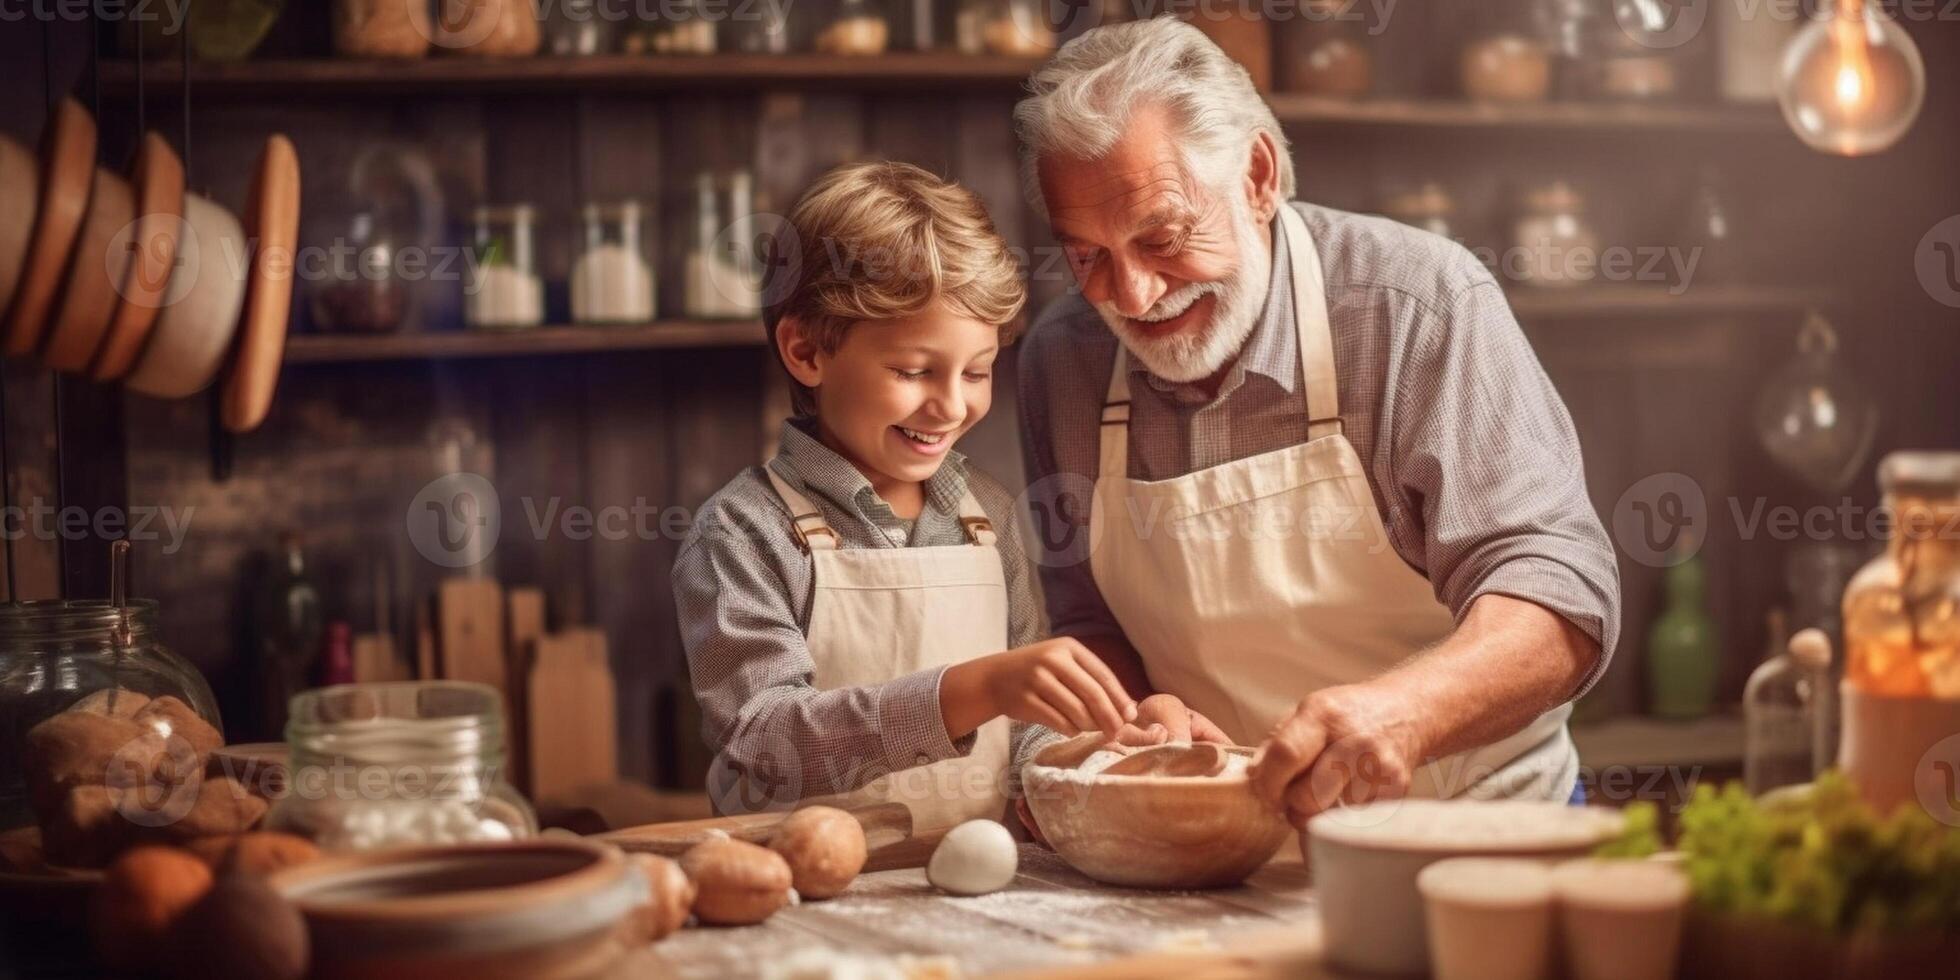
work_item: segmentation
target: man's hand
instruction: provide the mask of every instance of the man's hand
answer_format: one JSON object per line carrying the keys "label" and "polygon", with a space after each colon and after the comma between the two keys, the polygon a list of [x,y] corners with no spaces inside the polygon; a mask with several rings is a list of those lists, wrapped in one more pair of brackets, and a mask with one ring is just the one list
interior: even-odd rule
{"label": "man's hand", "polygon": [[1391,691],[1358,684],[1323,689],[1302,700],[1291,715],[1279,724],[1254,758],[1250,772],[1254,792],[1283,812],[1294,826],[1302,827],[1310,817],[1339,803],[1356,804],[1404,796],[1423,757],[1423,739],[1416,721],[1419,708]]}
{"label": "man's hand", "polygon": [[1231,738],[1204,715],[1189,708],[1175,695],[1159,693],[1147,697],[1138,703],[1137,715],[1130,727],[1137,731],[1120,733],[1117,741],[1126,745],[1154,745],[1169,742],[1214,742],[1229,745]]}
{"label": "man's hand", "polygon": [[941,680],[941,708],[949,736],[957,739],[997,716],[1041,725],[1070,737],[1086,731],[1118,732],[1136,716],[1137,706],[1105,663],[1076,640],[1063,636],[948,667]]}

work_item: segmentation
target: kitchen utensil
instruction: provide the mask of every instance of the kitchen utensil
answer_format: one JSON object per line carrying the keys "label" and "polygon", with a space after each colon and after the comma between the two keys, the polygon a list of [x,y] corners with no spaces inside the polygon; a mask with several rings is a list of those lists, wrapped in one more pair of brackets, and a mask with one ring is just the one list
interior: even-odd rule
{"label": "kitchen utensil", "polygon": [[248,280],[243,318],[238,328],[237,351],[224,387],[223,424],[232,433],[246,433],[260,426],[269,411],[277,383],[291,313],[300,201],[300,170],[295,148],[287,137],[278,133],[267,139],[248,195],[244,226],[254,249]]}
{"label": "kitchen utensil", "polygon": [[119,293],[131,265],[128,250],[111,247],[116,236],[136,219],[136,198],[128,181],[104,168],[95,168],[90,203],[43,346],[42,362],[54,370],[72,373],[84,371],[93,360],[115,312]]}
{"label": "kitchen utensil", "polygon": [[40,148],[40,204],[5,326],[5,353],[10,356],[27,355],[40,345],[61,280],[87,213],[93,182],[97,137],[96,122],[78,102],[67,97],[54,109]]}
{"label": "kitchen utensil", "polygon": [[1427,930],[1437,980],[1541,980],[1551,975],[1554,915],[1550,871],[1543,863],[1529,860],[1481,858],[1455,858],[1434,863],[1418,874],[1417,886],[1425,901]]}
{"label": "kitchen utensil", "polygon": [[1226,767],[1228,754],[1222,747],[1210,743],[1161,745],[1142,749],[1121,759],[1102,770],[1104,776],[1151,776],[1212,777],[1223,773]]}
{"label": "kitchen utensil", "polygon": [[1838,356],[1838,338],[1832,326],[1820,315],[1812,311],[1797,336],[1797,353],[1767,379],[1756,400],[1755,417],[1758,439],[1774,462],[1813,489],[1827,494],[1841,494],[1861,473],[1875,442],[1880,417],[1875,399]]}
{"label": "kitchen utensil", "polygon": [[1576,980],[1664,980],[1677,975],[1685,912],[1691,890],[1687,875],[1678,867],[1654,861],[1583,859],[1565,862],[1551,871],[1550,883],[1557,900],[1566,975]]}
{"label": "kitchen utensil", "polygon": [[506,657],[511,686],[509,700],[517,750],[511,754],[514,781],[530,790],[529,678],[536,642],[546,631],[546,603],[543,591],[534,587],[513,587],[506,593]]}
{"label": "kitchen utensil", "polygon": [[[1152,888],[1206,888],[1238,883],[1274,855],[1289,830],[1280,815],[1255,796],[1244,772],[1211,777],[1164,775],[1127,776],[1080,772],[1076,767],[1096,750],[1102,736],[1092,733],[1053,745],[1039,753],[1022,773],[1028,804],[1048,843],[1072,866],[1089,877],[1112,884]],[[1255,750],[1232,745],[1222,752],[1249,758]]]}
{"label": "kitchen utensil", "polygon": [[437,636],[442,678],[490,685],[508,700],[509,682],[504,653],[503,590],[496,580],[485,577],[457,577],[444,580],[437,588]]}
{"label": "kitchen utensil", "polygon": [[531,762],[528,770],[534,797],[544,802],[558,793],[618,778],[615,691],[603,633],[593,629],[573,629],[538,638],[527,687]]}
{"label": "kitchen utensil", "polygon": [[112,241],[110,250],[131,256],[130,267],[122,282],[121,300],[98,349],[90,374],[96,381],[118,380],[131,369],[159,319],[162,306],[167,302],[181,234],[186,179],[181,161],[166,139],[152,131],[146,134],[136,157],[132,178],[136,192],[136,220]]}
{"label": "kitchen utensil", "polygon": [[1341,969],[1388,974],[1426,973],[1431,965],[1417,876],[1424,868],[1445,858],[1469,856],[1530,857],[1551,860],[1583,856],[1620,830],[1623,820],[1618,813],[1551,802],[1403,799],[1339,808],[1312,817],[1304,834],[1319,896],[1328,962]]}
{"label": "kitchen utensil", "polygon": [[169,292],[182,296],[164,309],[133,371],[126,377],[125,388],[158,398],[182,398],[206,388],[218,372],[237,327],[246,283],[228,267],[233,258],[249,254],[243,228],[228,210],[193,192],[184,198],[185,236],[179,243],[179,256]]}
{"label": "kitchen utensil", "polygon": [[442,978],[550,980],[601,975],[638,941],[630,914],[648,898],[648,884],[622,852],[586,841],[545,839],[513,844],[425,848],[325,858],[274,873],[268,883],[298,907],[308,924],[313,955],[309,975],[320,980],[420,980]]}
{"label": "kitchen utensil", "polygon": [[16,291],[26,259],[39,205],[39,184],[38,165],[32,153],[10,138],[0,134],[0,319],[4,317]]}
{"label": "kitchen utensil", "polygon": [[[677,857],[698,843],[720,834],[758,845],[766,845],[791,812],[782,811],[653,824],[624,828],[598,835],[597,839],[631,852]],[[900,802],[846,809],[864,827],[868,849],[875,853],[911,839],[913,832],[911,811]]]}

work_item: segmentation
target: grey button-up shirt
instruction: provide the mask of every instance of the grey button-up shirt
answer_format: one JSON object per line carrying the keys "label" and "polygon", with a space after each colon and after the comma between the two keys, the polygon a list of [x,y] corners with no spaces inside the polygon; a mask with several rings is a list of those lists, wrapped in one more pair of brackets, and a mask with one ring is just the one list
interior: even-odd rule
{"label": "grey button-up shirt", "polygon": [[[974,735],[953,742],[945,731],[939,703],[940,666],[871,685],[820,691],[813,686],[815,663],[807,642],[814,590],[813,559],[794,542],[788,508],[759,467],[750,467],[705,503],[679,550],[673,576],[679,622],[708,745],[716,754],[716,768],[752,774],[781,797],[768,803],[785,807],[798,797],[850,791],[883,774],[962,755],[972,749]],[[1023,545],[1013,496],[953,450],[925,486],[925,506],[915,522],[899,518],[853,465],[817,440],[802,423],[791,421],[782,426],[780,452],[770,464],[787,484],[815,503],[844,548],[888,548],[963,545],[969,541],[959,521],[960,503],[968,487],[994,524],[1007,590],[1009,647],[1027,645],[1042,636],[1041,600]],[[1029,735],[1049,735],[1037,726],[1015,726],[1016,757],[1033,746]]]}
{"label": "grey button-up shirt", "polygon": [[[1602,656],[1580,691],[1597,681],[1614,649],[1621,615],[1616,558],[1586,492],[1580,448],[1570,417],[1516,322],[1496,281],[1468,251],[1448,240],[1392,221],[1294,202],[1310,229],[1324,272],[1343,427],[1367,472],[1374,499],[1397,554],[1431,582],[1436,597],[1461,619],[1475,597],[1494,592],[1533,601],[1569,619],[1600,644]],[[1023,433],[1041,574],[1054,633],[1081,636],[1122,632],[1093,580],[1087,556],[1090,487],[1099,467],[1098,422],[1119,341],[1078,293],[1045,308],[1019,352]],[[1156,378],[1132,357],[1129,477],[1163,480],[1308,441],[1287,247],[1275,221],[1273,275],[1262,316],[1216,395]]]}

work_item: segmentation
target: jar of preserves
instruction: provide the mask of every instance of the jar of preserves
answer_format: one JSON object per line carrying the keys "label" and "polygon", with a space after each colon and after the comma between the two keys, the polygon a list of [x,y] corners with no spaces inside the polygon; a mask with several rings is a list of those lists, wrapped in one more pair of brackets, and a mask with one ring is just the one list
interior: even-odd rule
{"label": "jar of preserves", "polygon": [[1374,86],[1374,45],[1366,27],[1343,0],[1303,0],[1301,15],[1279,26],[1283,49],[1280,58],[1281,81],[1284,89],[1337,98],[1358,98],[1369,94]]}
{"label": "jar of preserves", "polygon": [[400,0],[334,0],[332,34],[335,54],[347,58],[402,59],[425,57],[435,33],[430,3],[405,3]]}
{"label": "jar of preserves", "polygon": [[960,0],[955,21],[955,44],[962,53],[975,55],[986,54],[1015,57],[1046,57],[1057,45],[1055,30],[1047,20],[1045,7],[1035,0]]}
{"label": "jar of preserves", "polygon": [[353,852],[392,847],[502,841],[531,837],[538,831],[534,810],[507,780],[506,729],[500,692],[487,685],[452,680],[336,685],[302,693],[292,700],[286,732],[289,756],[286,791],[265,818],[267,828],[307,836],[327,852]]}
{"label": "jar of preserves", "polygon": [[433,43],[447,54],[489,58],[529,57],[537,53],[542,43],[542,27],[534,0],[438,0]]}
{"label": "jar of preserves", "polygon": [[1515,268],[1522,281],[1535,286],[1570,287],[1592,281],[1598,270],[1599,238],[1587,219],[1585,201],[1575,188],[1562,179],[1525,194],[1515,229],[1514,245],[1521,260]]}
{"label": "jar of preserves", "polygon": [[35,810],[52,810],[45,799],[30,807],[30,784],[42,761],[31,757],[32,730],[63,712],[103,714],[103,721],[134,719],[150,701],[173,697],[217,731],[222,731],[217,704],[202,674],[163,644],[157,625],[158,605],[152,600],[132,599],[121,605],[108,600],[48,600],[0,604],[0,718],[6,719],[0,734],[0,830],[35,823]]}
{"label": "jar of preserves", "polygon": [[[1878,468],[1885,508],[1891,517],[1885,552],[1864,566],[1847,585],[1843,601],[1846,665],[1842,690],[1843,716],[1842,767],[1871,803],[1883,812],[1916,796],[1924,802],[1943,762],[1950,783],[1960,762],[1960,745],[1941,753],[1960,730],[1960,452],[1907,451],[1889,454]],[[1935,800],[1951,807],[1953,798],[1935,795]]]}
{"label": "jar of preserves", "polygon": [[885,51],[890,39],[890,24],[881,6],[871,0],[840,0],[835,16],[814,36],[813,47],[818,53],[840,55],[878,55]]}

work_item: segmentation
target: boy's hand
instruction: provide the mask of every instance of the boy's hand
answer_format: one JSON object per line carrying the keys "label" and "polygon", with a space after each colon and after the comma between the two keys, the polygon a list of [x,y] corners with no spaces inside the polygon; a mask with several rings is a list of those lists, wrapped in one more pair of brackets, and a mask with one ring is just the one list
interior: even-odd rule
{"label": "boy's hand", "polygon": [[[1039,724],[1070,737],[1086,731],[1118,732],[1136,715],[1137,707],[1108,667],[1093,653],[1074,639],[1063,636],[948,667],[942,679],[942,712],[947,716],[949,734],[960,738],[965,721],[975,720],[969,732],[987,719],[1003,715],[1021,722]],[[972,708],[983,707],[984,715],[974,720]]]}
{"label": "boy's hand", "polygon": [[[1203,714],[1189,708],[1175,695],[1159,693],[1146,698],[1138,704],[1134,726],[1147,731],[1154,725],[1161,725],[1166,735],[1158,742],[1211,742],[1230,745],[1231,738]],[[1126,742],[1126,744],[1157,744],[1149,743]]]}

